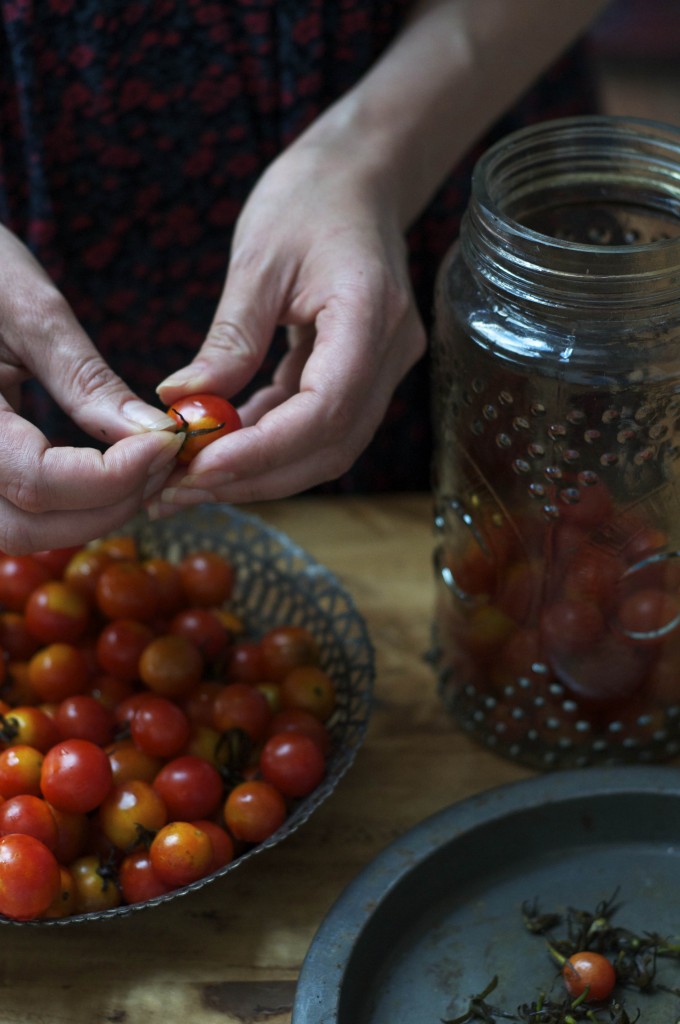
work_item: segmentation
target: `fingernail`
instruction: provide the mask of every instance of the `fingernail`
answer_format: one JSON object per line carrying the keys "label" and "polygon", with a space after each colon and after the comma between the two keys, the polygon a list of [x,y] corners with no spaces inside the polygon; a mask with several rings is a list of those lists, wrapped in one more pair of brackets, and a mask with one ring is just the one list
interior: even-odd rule
{"label": "fingernail", "polygon": [[179,387],[184,388],[188,388],[193,391],[200,390],[202,385],[200,375],[197,375],[196,370],[191,368],[184,368],[169,376],[157,386],[156,391],[158,394],[162,389]]}
{"label": "fingernail", "polygon": [[170,504],[186,506],[190,506],[195,504],[216,502],[216,498],[213,492],[194,488],[190,489],[179,487],[171,487],[163,490],[160,496],[160,501],[164,504]]}
{"label": "fingernail", "polygon": [[156,500],[148,503],[146,506],[146,510],[149,520],[157,520],[168,517],[174,514],[178,509],[174,506],[163,505],[160,501]]}
{"label": "fingernail", "polygon": [[150,474],[145,485],[142,496],[142,500],[147,500],[158,491],[159,491],[169,476],[172,472],[174,468],[173,464],[169,463],[162,468]]}
{"label": "fingernail", "polygon": [[171,428],[176,429],[177,423],[163,411],[148,405],[142,401],[132,400],[124,404],[121,411],[126,419],[141,431],[152,430],[167,430]]}
{"label": "fingernail", "polygon": [[162,445],[154,458],[148,467],[149,479],[155,474],[165,470],[168,472],[173,468],[175,458],[184,441],[184,436],[181,434],[175,434],[162,432],[158,435],[162,440]]}

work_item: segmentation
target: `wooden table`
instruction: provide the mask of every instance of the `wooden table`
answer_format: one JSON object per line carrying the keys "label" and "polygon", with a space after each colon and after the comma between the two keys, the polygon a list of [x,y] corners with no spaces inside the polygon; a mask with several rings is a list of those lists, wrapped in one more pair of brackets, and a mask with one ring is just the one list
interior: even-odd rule
{"label": "wooden table", "polygon": [[201,891],[155,909],[113,921],[43,929],[6,927],[1,931],[0,1021],[4,1024],[280,1024],[289,1021],[298,971],[318,926],[344,888],[371,859],[399,834],[435,811],[483,789],[527,776],[530,772],[494,756],[462,736],[440,705],[431,668],[423,658],[427,649],[433,595],[431,501],[426,495],[375,498],[298,498],[249,508],[284,532],[340,577],[365,617],[377,651],[376,705],[365,742],[352,768],[329,799],[291,838]]}

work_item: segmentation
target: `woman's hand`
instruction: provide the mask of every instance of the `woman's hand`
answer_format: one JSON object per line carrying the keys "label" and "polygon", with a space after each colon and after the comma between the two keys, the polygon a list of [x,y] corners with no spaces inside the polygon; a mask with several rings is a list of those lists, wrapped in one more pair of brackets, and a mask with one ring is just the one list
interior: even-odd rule
{"label": "woman's hand", "polygon": [[[169,431],[175,424],[160,411],[141,402],[107,366],[75,319],[70,307],[29,252],[15,236],[0,226],[0,550],[13,554],[79,544],[121,525],[162,485],[172,468],[182,438]],[[112,443],[103,454],[96,449],[52,447],[39,429],[21,417],[18,411],[19,385],[30,376],[39,379],[73,420],[93,436]]]}
{"label": "woman's hand", "polygon": [[335,477],[351,466],[379,425],[395,387],[424,350],[425,339],[408,280],[404,233],[457,161],[510,104],[586,26],[605,0],[577,0],[556,9],[528,0],[419,0],[400,35],[364,78],[314,123],[271,165],[252,194],[238,222],[226,285],[207,339],[192,363],[162,383],[157,391],[166,404],[192,392],[214,392],[231,398],[250,380],[265,356],[277,324],[288,326],[289,350],[277,369],[271,386],[257,392],[241,411],[246,428],[214,442],[196,457],[186,474],[175,474],[150,513],[163,516],[178,506],[212,500],[235,502],[282,497]]}
{"label": "woman's hand", "polygon": [[249,199],[238,224],[226,286],[206,343],[192,365],[158,388],[163,402],[169,404],[183,394],[206,391],[231,396],[247,383],[266,354],[277,324],[287,324],[289,347],[269,386],[257,392],[240,410],[245,429],[211,444],[194,459],[187,475],[176,478],[177,487],[163,496],[180,504],[203,500],[241,501],[283,496],[335,477],[351,466],[379,425],[396,385],[424,350],[425,338],[410,288],[403,237],[391,205],[364,168],[331,147],[306,142],[292,147],[270,167]]}

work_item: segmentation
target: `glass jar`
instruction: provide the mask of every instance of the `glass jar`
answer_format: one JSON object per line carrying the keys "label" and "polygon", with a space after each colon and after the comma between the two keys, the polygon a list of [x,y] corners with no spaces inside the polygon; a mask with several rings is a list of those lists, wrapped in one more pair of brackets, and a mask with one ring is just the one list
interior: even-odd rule
{"label": "glass jar", "polygon": [[460,236],[442,264],[437,284],[432,349],[435,434],[434,477],[437,591],[434,633],[439,693],[464,729],[500,753],[540,769],[667,759],[680,752],[680,130],[652,122],[607,116],[550,121],[516,132],[491,148],[478,163]]}

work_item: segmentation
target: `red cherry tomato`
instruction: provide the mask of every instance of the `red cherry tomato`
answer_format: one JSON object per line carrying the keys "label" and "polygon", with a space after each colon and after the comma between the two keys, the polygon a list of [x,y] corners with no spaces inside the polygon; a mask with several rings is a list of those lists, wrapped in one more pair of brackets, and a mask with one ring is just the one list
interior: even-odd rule
{"label": "red cherry tomato", "polygon": [[184,557],[179,564],[178,568],[188,604],[195,607],[217,608],[231,597],[234,581],[234,568],[223,555],[211,550],[191,552]]}
{"label": "red cherry tomato", "polygon": [[234,837],[247,843],[258,843],[264,841],[282,825],[287,815],[286,800],[277,788],[265,780],[249,780],[235,786],[225,801],[223,812],[225,824]]}
{"label": "red cherry tomato", "polygon": [[178,462],[186,465],[204,448],[215,440],[241,428],[242,424],[238,412],[230,402],[218,395],[206,394],[197,394],[179,398],[167,409],[167,413],[177,424],[180,432],[185,433],[185,438],[177,458]]}
{"label": "red cherry tomato", "polygon": [[154,873],[166,884],[174,888],[188,884],[205,876],[209,871],[213,856],[212,843],[207,833],[195,825],[185,821],[176,821],[168,824],[159,830],[152,842],[149,851]]}
{"label": "red cherry tomato", "polygon": [[325,773],[325,759],[314,739],[299,733],[288,732],[274,735],[268,739],[262,750],[259,765],[262,776],[288,798],[299,798],[307,795],[313,791],[321,781]]}
{"label": "red cherry tomato", "polygon": [[90,741],[76,738],[59,742],[45,754],[41,772],[41,790],[45,799],[59,809],[73,813],[86,813],[95,809],[107,795],[113,784],[110,761],[105,751]]}
{"label": "red cherry tomato", "polygon": [[124,858],[120,865],[118,875],[118,882],[125,903],[130,904],[144,902],[162,895],[170,891],[172,887],[161,881],[154,871],[149,851],[143,848],[135,851]]}
{"label": "red cherry tomato", "polygon": [[213,704],[213,727],[221,733],[233,729],[242,729],[255,744],[265,737],[272,715],[268,700],[258,689],[247,683],[234,682],[225,685],[215,697]]}
{"label": "red cherry tomato", "polygon": [[21,794],[4,801],[0,806],[0,835],[19,833],[31,835],[38,839],[54,853],[58,838],[58,829],[56,821],[49,804],[39,797],[29,794]]}
{"label": "red cherry tomato", "polygon": [[170,758],[178,755],[184,748],[190,737],[191,726],[188,718],[182,709],[172,701],[162,696],[154,694],[142,694],[136,703],[130,723],[130,734],[135,745],[146,754],[162,758]]}
{"label": "red cherry tomato", "polygon": [[573,998],[580,996],[587,990],[586,1000],[591,1001],[600,1001],[606,999],[610,994],[616,983],[616,975],[614,967],[608,959],[599,953],[591,951],[584,951],[571,955],[563,965],[562,975],[566,989]]}
{"label": "red cherry tomato", "polygon": [[320,657],[319,645],[313,635],[306,628],[298,626],[284,626],[271,629],[261,638],[260,647],[263,668],[265,673],[264,678],[270,681],[280,681],[291,670],[303,665],[318,665]]}
{"label": "red cherry tomato", "polygon": [[0,913],[15,920],[31,920],[43,914],[52,903],[59,890],[61,879],[59,866],[54,855],[42,842],[30,835],[18,833],[0,837]]}
{"label": "red cherry tomato", "polygon": [[90,616],[90,608],[88,602],[79,591],[68,584],[58,580],[50,580],[35,588],[27,600],[24,613],[27,627],[34,636],[43,643],[61,642],[73,643],[81,638],[88,627]]}
{"label": "red cherry tomato", "polygon": [[169,820],[190,820],[211,817],[217,811],[223,796],[223,785],[221,777],[216,767],[200,757],[192,755],[183,755],[166,763],[153,781],[153,788],[167,808]]}

